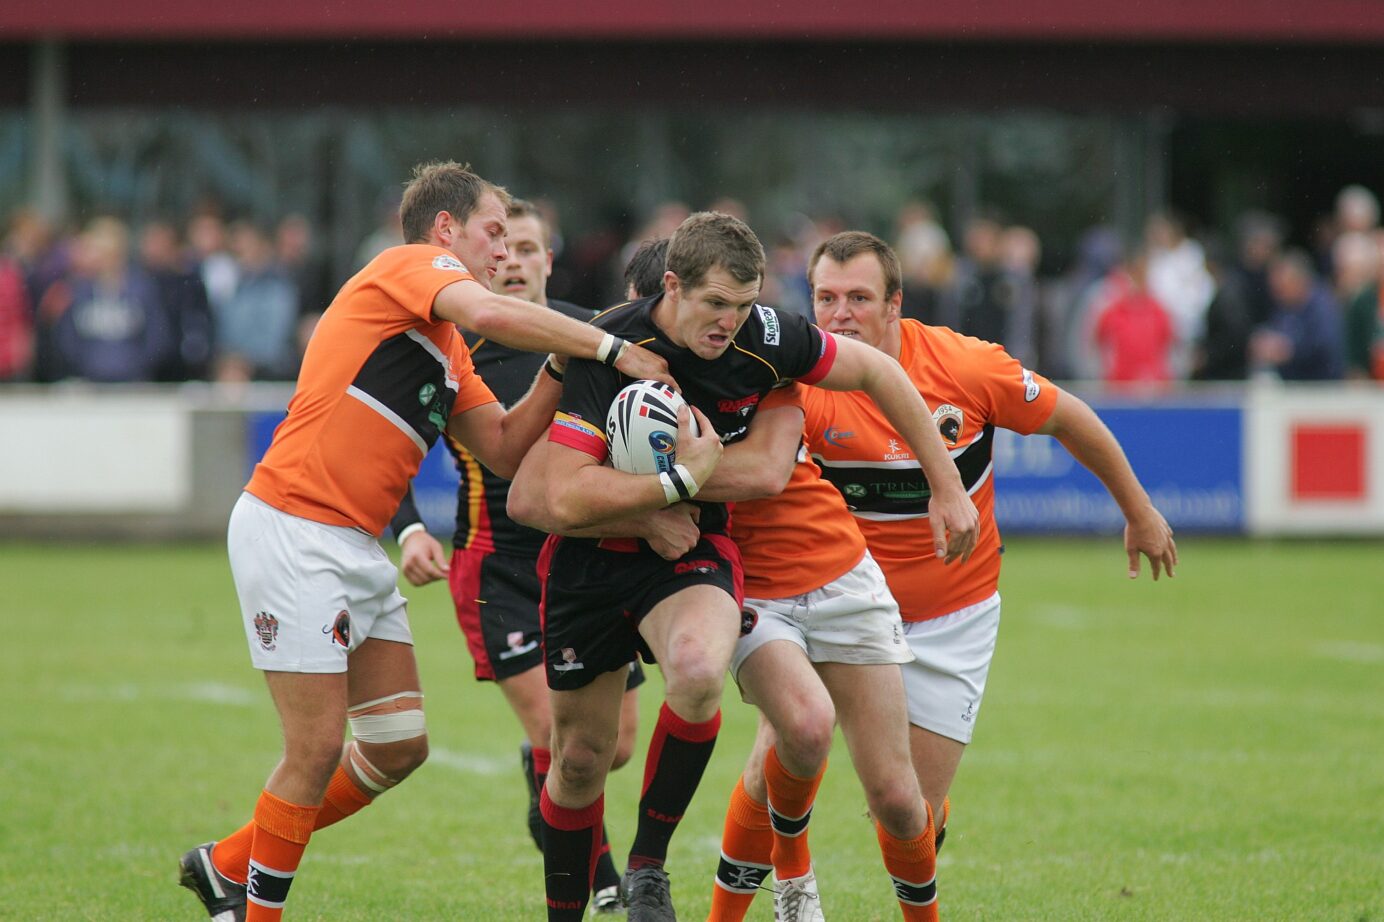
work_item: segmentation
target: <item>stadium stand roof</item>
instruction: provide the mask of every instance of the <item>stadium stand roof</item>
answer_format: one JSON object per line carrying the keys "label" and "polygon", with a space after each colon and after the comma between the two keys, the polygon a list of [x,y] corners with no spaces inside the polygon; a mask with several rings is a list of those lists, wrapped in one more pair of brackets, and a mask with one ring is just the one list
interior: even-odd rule
{"label": "stadium stand roof", "polygon": [[838,0],[700,0],[690,3],[609,0],[587,5],[564,0],[519,0],[490,4],[420,0],[317,0],[311,3],[276,0],[124,0],[68,0],[62,4],[34,0],[0,3],[0,42],[53,38],[75,40],[261,40],[271,39],[404,40],[527,39],[568,40],[623,39],[686,41],[739,38],[760,41],[923,40],[1334,43],[1376,43],[1384,39],[1384,15],[1377,0],[1167,0],[1140,3],[1133,0],[961,0],[949,3],[885,0],[851,3]]}

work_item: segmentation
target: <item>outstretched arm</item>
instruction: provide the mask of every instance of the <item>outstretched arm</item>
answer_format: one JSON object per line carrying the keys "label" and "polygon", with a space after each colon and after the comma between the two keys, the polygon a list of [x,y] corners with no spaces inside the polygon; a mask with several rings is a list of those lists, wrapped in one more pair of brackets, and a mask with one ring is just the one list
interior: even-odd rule
{"label": "outstretched arm", "polygon": [[929,502],[929,517],[937,556],[949,563],[957,559],[968,560],[975,547],[979,523],[978,513],[965,488],[931,415],[931,411],[906,373],[890,356],[869,346],[838,336],[836,359],[829,373],[819,382],[819,386],[835,390],[863,390],[870,396],[896,431],[902,435],[918,459],[932,492]]}
{"label": "outstretched arm", "polygon": [[1051,417],[1037,432],[1054,437],[1085,467],[1100,479],[1120,508],[1126,519],[1124,538],[1128,561],[1128,575],[1132,580],[1139,575],[1141,567],[1140,555],[1148,557],[1155,582],[1163,569],[1172,578],[1178,558],[1172,530],[1140,484],[1116,438],[1088,405],[1078,397],[1059,389],[1057,402]]}
{"label": "outstretched arm", "polygon": [[599,328],[566,316],[547,307],[493,292],[472,280],[461,280],[442,288],[434,298],[433,314],[509,347],[527,351],[550,353],[605,362],[631,378],[659,380],[676,387],[665,360],[651,351],[612,336]]}
{"label": "outstretched arm", "polygon": [[540,372],[526,395],[507,412],[496,402],[489,402],[453,416],[448,424],[448,433],[475,455],[478,460],[498,476],[512,478],[528,450],[547,430],[561,394],[561,385],[548,375]]}

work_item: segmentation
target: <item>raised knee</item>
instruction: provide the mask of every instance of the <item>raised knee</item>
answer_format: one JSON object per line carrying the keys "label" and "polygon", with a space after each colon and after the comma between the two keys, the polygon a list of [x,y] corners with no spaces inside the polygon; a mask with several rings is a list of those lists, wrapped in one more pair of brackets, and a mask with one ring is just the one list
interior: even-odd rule
{"label": "raised knee", "polygon": [[790,759],[797,764],[819,765],[829,754],[833,740],[835,721],[835,712],[829,699],[821,702],[804,703],[801,707],[795,708],[785,722],[786,726],[778,728],[778,739],[776,746],[780,753],[789,755]]}
{"label": "raised knee", "polygon": [[396,784],[424,763],[429,751],[421,692],[409,691],[362,703],[350,709],[348,719],[353,738],[358,745],[355,752],[360,755],[369,754],[365,764],[356,768],[371,770],[389,786]]}
{"label": "raised knee", "polygon": [[570,742],[561,746],[555,754],[553,767],[565,785],[580,788],[596,783],[603,777],[610,754],[597,747],[581,742]]}
{"label": "raised knee", "polygon": [[665,680],[667,684],[667,696],[695,704],[706,704],[710,702],[719,702],[723,689],[726,664],[699,650],[684,655],[665,665]]}
{"label": "raised knee", "polygon": [[399,781],[425,763],[429,753],[429,738],[425,735],[389,744],[387,759],[390,765],[390,771]]}

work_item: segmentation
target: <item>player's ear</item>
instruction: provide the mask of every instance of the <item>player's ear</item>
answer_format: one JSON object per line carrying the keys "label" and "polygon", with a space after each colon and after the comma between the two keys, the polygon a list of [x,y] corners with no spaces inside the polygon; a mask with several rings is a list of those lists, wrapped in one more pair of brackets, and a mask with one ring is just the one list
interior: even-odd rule
{"label": "player's ear", "polygon": [[901,315],[902,289],[900,288],[893,293],[886,301],[886,322],[890,323],[898,321]]}
{"label": "player's ear", "polygon": [[433,237],[444,246],[448,245],[455,235],[457,227],[452,215],[447,210],[440,210],[435,214],[432,226]]}
{"label": "player's ear", "polygon": [[674,271],[666,270],[663,277],[665,294],[673,300],[677,300],[680,295],[680,280]]}

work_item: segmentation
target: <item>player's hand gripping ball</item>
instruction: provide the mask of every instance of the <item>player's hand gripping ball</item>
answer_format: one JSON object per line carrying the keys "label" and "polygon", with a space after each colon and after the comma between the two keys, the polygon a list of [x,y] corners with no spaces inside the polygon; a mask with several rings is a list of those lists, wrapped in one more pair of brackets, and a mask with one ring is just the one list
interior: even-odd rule
{"label": "player's hand gripping ball", "polygon": [[[661,382],[641,380],[628,385],[619,392],[609,409],[606,424],[611,463],[616,469],[631,473],[646,474],[670,471],[675,463],[678,431],[678,410],[686,404],[681,394]],[[695,436],[700,432],[694,416],[691,420],[691,431]]]}

